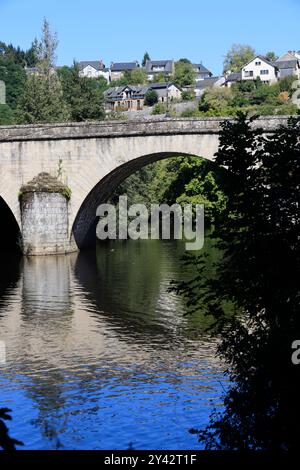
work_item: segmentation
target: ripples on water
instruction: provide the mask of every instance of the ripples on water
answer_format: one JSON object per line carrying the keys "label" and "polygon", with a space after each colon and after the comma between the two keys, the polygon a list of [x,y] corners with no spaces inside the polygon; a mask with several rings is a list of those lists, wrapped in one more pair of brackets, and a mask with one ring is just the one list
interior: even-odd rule
{"label": "ripples on water", "polygon": [[97,251],[65,256],[21,259],[7,258],[1,263],[0,280],[0,340],[5,341],[7,353],[6,364],[0,366],[0,406],[6,406],[13,409],[13,420],[9,425],[12,436],[25,442],[25,449],[198,449],[197,437],[188,433],[189,428],[198,428],[207,424],[213,406],[219,406],[224,380],[220,363],[214,356],[216,342],[203,333],[204,320],[184,316],[186,310],[181,298],[174,293],[169,293],[170,281],[190,276],[191,272],[182,263],[183,246],[182,242],[148,241],[109,242],[98,246]]}

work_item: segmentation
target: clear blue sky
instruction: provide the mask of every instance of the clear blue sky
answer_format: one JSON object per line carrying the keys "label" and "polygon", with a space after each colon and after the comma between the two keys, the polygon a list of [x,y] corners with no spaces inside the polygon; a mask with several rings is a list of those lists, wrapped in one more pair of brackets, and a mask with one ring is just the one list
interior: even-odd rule
{"label": "clear blue sky", "polygon": [[28,49],[33,38],[40,35],[41,24],[44,16],[49,20],[53,29],[57,31],[60,42],[57,53],[59,65],[70,65],[74,58],[78,60],[97,60],[102,58],[107,66],[112,61],[122,61],[141,60],[146,49],[149,53],[152,59],[162,59],[186,57],[195,62],[202,62],[216,74],[221,73],[224,55],[233,43],[246,43],[252,45],[260,54],[272,50],[279,54],[291,49],[300,50],[300,0],[253,0],[249,1],[235,0],[154,0],[148,1],[136,0],[0,0],[0,40]]}

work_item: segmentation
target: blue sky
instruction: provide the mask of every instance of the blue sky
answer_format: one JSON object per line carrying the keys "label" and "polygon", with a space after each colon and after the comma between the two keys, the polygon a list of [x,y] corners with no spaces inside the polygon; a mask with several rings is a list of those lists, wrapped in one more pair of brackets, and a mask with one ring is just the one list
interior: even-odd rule
{"label": "blue sky", "polygon": [[122,61],[141,60],[144,51],[148,50],[152,59],[162,59],[187,57],[196,62],[202,62],[216,74],[221,73],[224,55],[233,43],[246,43],[252,45],[260,54],[272,50],[279,54],[292,49],[300,50],[300,0],[204,0],[158,0],[147,1],[137,0],[50,0],[0,0],[0,39],[28,49],[33,38],[40,35],[41,24],[44,16],[49,20],[53,29],[57,31],[60,42],[57,53],[59,65],[71,64],[74,58],[78,60],[96,60],[102,58],[107,66],[112,61]]}

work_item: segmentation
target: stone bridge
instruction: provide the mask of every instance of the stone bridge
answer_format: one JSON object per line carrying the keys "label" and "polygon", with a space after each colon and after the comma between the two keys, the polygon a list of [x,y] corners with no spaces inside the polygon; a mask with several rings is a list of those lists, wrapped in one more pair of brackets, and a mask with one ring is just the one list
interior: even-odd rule
{"label": "stone bridge", "polygon": [[[144,121],[56,124],[0,127],[0,197],[2,204],[13,216],[27,247],[23,250],[29,254],[63,253],[89,246],[93,237],[97,205],[107,200],[118,184],[131,174],[145,165],[167,157],[183,155],[196,155],[211,160],[218,148],[220,125],[224,118],[191,119],[164,119]],[[42,172],[58,177],[71,191],[71,197],[66,206],[66,212],[63,216],[64,208],[58,200],[54,200],[50,197],[32,201],[31,211],[27,203],[22,209],[20,198],[21,188]],[[286,122],[287,117],[266,117],[258,120],[255,125],[263,128],[269,134]],[[5,224],[1,214],[1,231],[5,230]],[[64,223],[60,224],[59,219],[62,215]]]}

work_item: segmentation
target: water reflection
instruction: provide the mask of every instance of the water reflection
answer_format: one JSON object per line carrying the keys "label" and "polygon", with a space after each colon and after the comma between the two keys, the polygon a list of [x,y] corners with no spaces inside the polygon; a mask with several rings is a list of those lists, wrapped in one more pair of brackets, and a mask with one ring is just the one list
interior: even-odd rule
{"label": "water reflection", "polygon": [[154,241],[134,242],[129,241],[101,244],[96,251],[66,256],[30,258],[10,260],[10,272],[6,271],[8,264],[1,264],[0,299],[0,340],[6,341],[7,363],[1,369],[0,383],[1,403],[14,409],[11,434],[25,442],[26,448],[43,449],[64,447],[68,449],[107,448],[197,448],[196,437],[188,433],[188,429],[207,423],[212,404],[218,403],[222,378],[220,363],[214,358],[215,342],[203,334],[203,319],[184,318],[185,306],[179,297],[168,292],[170,280],[192,275],[180,260],[184,247],[181,242]]}

